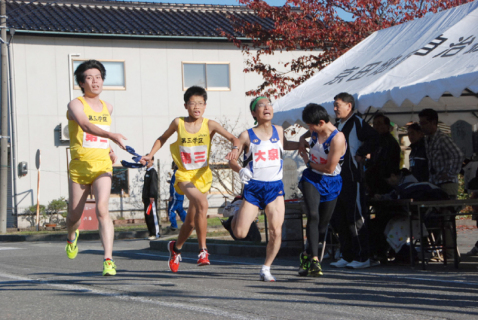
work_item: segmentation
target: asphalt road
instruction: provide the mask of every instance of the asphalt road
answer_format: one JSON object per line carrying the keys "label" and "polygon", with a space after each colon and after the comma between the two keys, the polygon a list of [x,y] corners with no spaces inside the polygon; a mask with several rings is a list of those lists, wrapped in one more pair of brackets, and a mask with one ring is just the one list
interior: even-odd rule
{"label": "asphalt road", "polygon": [[[67,259],[62,242],[38,242],[0,243],[0,319],[163,319],[421,319],[478,319],[478,257],[467,257],[458,271],[451,265],[434,264],[426,271],[408,266],[381,266],[368,269],[356,270],[332,269],[326,261],[323,266],[325,275],[319,278],[303,278],[296,276],[297,263],[296,259],[280,259],[274,264],[272,270],[278,281],[274,283],[259,282],[260,259],[241,258],[222,256],[210,256],[212,266],[197,267],[195,253],[183,253],[183,261],[177,274],[171,273],[167,266],[167,252],[149,251],[149,242],[144,240],[124,240],[115,242],[115,258],[119,273],[114,277],[102,277],[102,251],[99,241],[82,241],[80,237],[79,245],[80,253],[75,260]],[[466,247],[474,238],[478,239],[478,230],[469,231]]]}

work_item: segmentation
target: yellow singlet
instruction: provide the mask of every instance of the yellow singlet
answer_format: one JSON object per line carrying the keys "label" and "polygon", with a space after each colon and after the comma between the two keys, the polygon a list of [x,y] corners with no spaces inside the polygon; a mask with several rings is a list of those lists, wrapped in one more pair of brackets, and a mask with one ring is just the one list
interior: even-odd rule
{"label": "yellow singlet", "polygon": [[212,173],[209,167],[210,141],[210,136],[208,124],[208,119],[204,118],[200,130],[194,134],[187,132],[184,125],[184,118],[180,117],[178,127],[178,140],[169,146],[174,161],[178,167],[175,175],[176,179],[174,187],[179,194],[184,195],[178,186],[179,182],[192,182],[196,188],[203,193],[209,192],[212,182]]}
{"label": "yellow singlet", "polygon": [[[70,135],[70,149],[71,159],[69,167],[69,173],[71,181],[81,184],[92,184],[96,178],[102,174],[112,171],[112,163],[109,154],[110,149],[109,144],[109,139],[85,133],[81,128],[78,123],[70,118],[67,110],[68,127]],[[94,124],[106,131],[110,131],[111,121],[111,116],[104,101],[100,100],[103,106],[102,112],[95,112],[84,99],[83,97],[76,98],[81,101],[84,108],[84,112],[88,118],[90,123]]]}

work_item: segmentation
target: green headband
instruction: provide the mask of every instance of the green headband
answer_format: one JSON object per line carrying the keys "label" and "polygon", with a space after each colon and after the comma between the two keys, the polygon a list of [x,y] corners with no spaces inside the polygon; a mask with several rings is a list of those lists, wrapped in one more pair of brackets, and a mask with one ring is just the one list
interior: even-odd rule
{"label": "green headband", "polygon": [[255,111],[255,109],[257,102],[261,99],[267,99],[269,98],[262,96],[260,96],[256,98],[255,99],[252,104],[251,107],[251,111]]}

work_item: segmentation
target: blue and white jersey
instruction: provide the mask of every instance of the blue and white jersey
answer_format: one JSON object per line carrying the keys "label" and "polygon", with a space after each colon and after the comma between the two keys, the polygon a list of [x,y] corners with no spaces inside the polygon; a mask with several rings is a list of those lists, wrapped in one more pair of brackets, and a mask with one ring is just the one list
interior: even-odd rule
{"label": "blue and white jersey", "polygon": [[252,173],[252,179],[259,181],[275,181],[282,180],[283,174],[283,146],[275,126],[272,126],[273,132],[272,137],[268,140],[263,141],[258,138],[252,129],[248,129],[248,132],[250,140],[250,144],[248,152],[244,154],[244,167],[247,167]]}
{"label": "blue and white jersey", "polygon": [[[309,143],[310,147],[309,156],[309,160],[313,163],[322,164],[326,164],[328,157],[330,144],[332,140],[339,131],[335,129],[323,144],[318,143],[318,134],[315,132],[312,133]],[[330,173],[324,173],[314,169],[312,171],[319,174],[330,176],[338,176],[341,172],[341,166],[344,160],[345,152],[344,152],[339,161],[333,173],[329,174]]]}

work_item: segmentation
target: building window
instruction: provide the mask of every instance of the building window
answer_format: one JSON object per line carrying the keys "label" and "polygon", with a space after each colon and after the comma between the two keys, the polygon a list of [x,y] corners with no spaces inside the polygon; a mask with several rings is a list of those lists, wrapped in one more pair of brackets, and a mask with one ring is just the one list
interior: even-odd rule
{"label": "building window", "polygon": [[[125,69],[125,60],[98,60],[103,64],[106,70],[106,75],[103,86],[103,90],[126,90]],[[72,60],[73,76],[74,77],[74,72],[79,65],[88,59],[83,59],[81,60]],[[74,89],[79,90],[81,89],[75,79],[74,80]]]}
{"label": "building window", "polygon": [[182,62],[183,80],[183,91],[192,86],[200,86],[209,91],[228,91],[231,89],[230,82],[230,63],[195,62]]}
{"label": "building window", "polygon": [[123,167],[113,167],[113,174],[112,181],[111,194],[121,195],[121,190],[124,190],[124,194],[129,194],[128,177],[128,169]]}

